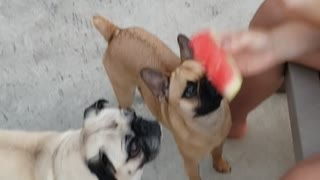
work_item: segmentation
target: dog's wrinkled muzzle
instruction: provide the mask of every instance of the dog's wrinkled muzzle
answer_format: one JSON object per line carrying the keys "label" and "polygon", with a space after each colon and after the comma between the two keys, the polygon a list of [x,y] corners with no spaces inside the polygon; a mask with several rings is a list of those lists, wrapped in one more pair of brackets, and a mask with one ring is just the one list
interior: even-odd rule
{"label": "dog's wrinkled muzzle", "polygon": [[196,116],[203,116],[208,114],[214,111],[219,108],[222,100],[222,97],[218,92],[215,87],[213,87],[207,78],[202,78],[200,81],[199,95],[200,105],[200,106],[196,108]]}
{"label": "dog's wrinkled muzzle", "polygon": [[147,120],[141,117],[137,116],[135,116],[135,117],[131,124],[132,129],[139,140],[141,146],[144,153],[144,163],[150,162],[151,161],[155,159],[158,154],[160,150],[161,141],[162,133],[160,124],[156,121]]}

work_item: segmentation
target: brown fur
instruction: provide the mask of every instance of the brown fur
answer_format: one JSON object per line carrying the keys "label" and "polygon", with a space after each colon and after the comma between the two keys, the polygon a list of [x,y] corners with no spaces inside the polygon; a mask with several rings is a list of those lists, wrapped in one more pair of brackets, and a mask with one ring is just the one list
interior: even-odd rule
{"label": "brown fur", "polygon": [[143,99],[151,113],[167,128],[171,131],[184,161],[185,170],[190,180],[200,180],[199,165],[200,160],[207,154],[211,153],[213,160],[213,165],[216,170],[220,172],[229,172],[231,169],[227,162],[223,159],[222,154],[223,144],[231,126],[231,120],[229,106],[226,100],[223,99],[218,109],[204,116],[195,116],[194,108],[198,106],[202,102],[197,98],[186,99],[181,96],[186,87],[187,81],[199,82],[200,78],[205,77],[205,71],[201,65],[192,59],[192,53],[188,47],[188,41],[184,38],[178,39],[180,50],[180,58],[173,52],[160,40],[155,36],[141,28],[136,27],[124,28],[119,28],[109,21],[99,16],[95,16],[92,21],[97,29],[108,42],[108,47],[104,55],[103,62],[104,67],[113,87],[114,92],[121,108],[131,108],[137,87]]}

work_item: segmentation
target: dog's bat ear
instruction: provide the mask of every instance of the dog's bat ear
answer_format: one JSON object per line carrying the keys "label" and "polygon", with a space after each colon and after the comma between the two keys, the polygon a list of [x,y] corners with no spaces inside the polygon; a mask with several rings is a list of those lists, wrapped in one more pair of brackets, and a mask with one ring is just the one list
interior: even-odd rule
{"label": "dog's bat ear", "polygon": [[190,46],[190,41],[188,37],[182,34],[179,34],[177,38],[178,43],[179,45],[180,53],[180,57],[182,61],[187,60],[193,59],[194,55],[193,57],[193,52],[191,47]]}
{"label": "dog's bat ear", "polygon": [[166,97],[168,96],[169,84],[169,77],[168,77],[160,72],[152,69],[150,68],[144,68],[140,71],[140,75],[142,79],[153,94],[155,96],[159,98]]}

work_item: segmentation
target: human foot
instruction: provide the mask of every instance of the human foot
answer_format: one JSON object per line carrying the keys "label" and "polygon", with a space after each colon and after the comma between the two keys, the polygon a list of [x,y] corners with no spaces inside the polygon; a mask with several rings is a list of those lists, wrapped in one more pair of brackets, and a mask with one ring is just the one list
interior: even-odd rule
{"label": "human foot", "polygon": [[241,122],[233,123],[228,136],[229,139],[240,139],[244,137],[246,135],[247,131],[247,121],[245,121]]}

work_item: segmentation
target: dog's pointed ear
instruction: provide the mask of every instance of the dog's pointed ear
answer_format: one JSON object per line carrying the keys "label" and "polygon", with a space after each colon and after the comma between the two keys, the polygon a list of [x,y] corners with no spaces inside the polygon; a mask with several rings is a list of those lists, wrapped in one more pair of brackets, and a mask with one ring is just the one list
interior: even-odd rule
{"label": "dog's pointed ear", "polygon": [[190,46],[190,41],[188,37],[182,34],[179,34],[177,38],[178,43],[180,51],[180,57],[182,61],[187,60],[193,59],[193,52],[191,47]]}
{"label": "dog's pointed ear", "polygon": [[158,71],[154,70],[150,68],[144,68],[140,71],[140,75],[142,79],[153,94],[155,96],[158,98],[166,97],[168,96],[169,86],[169,77],[165,75]]}

